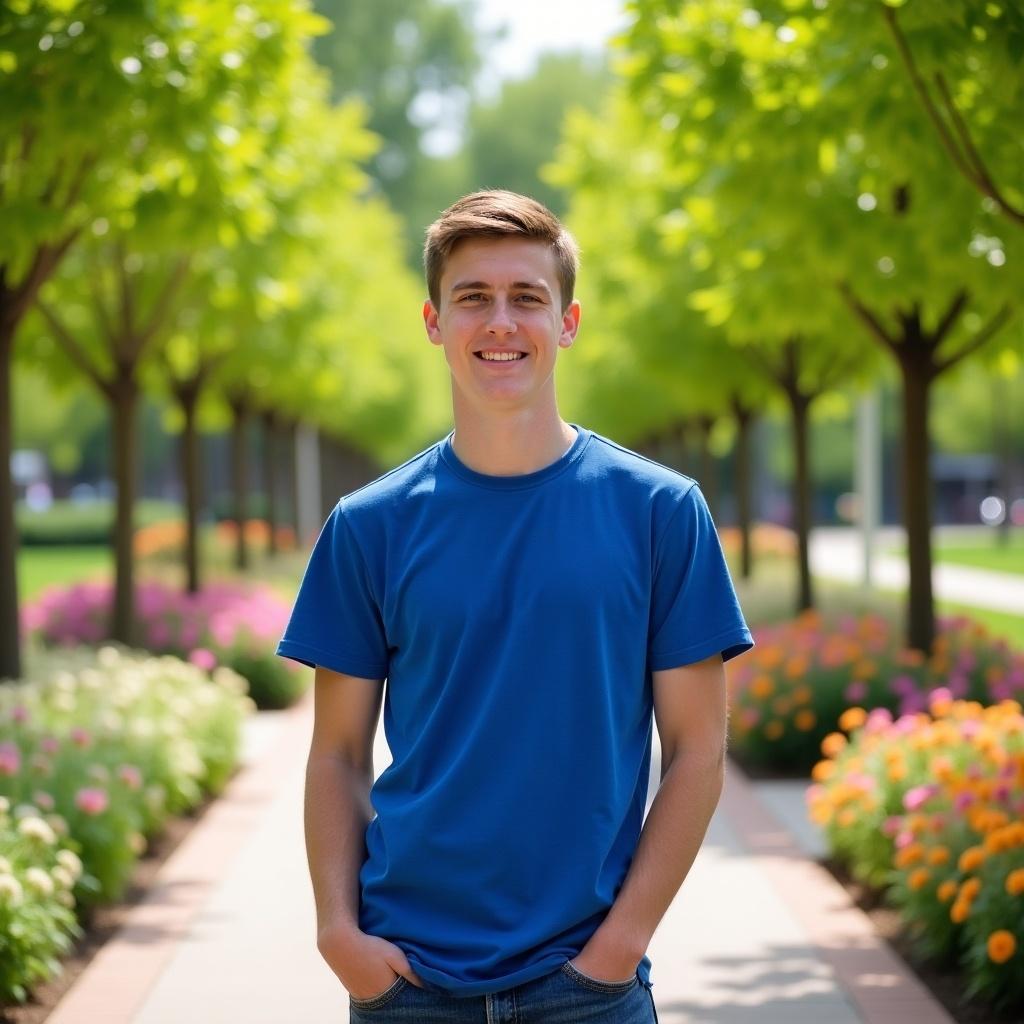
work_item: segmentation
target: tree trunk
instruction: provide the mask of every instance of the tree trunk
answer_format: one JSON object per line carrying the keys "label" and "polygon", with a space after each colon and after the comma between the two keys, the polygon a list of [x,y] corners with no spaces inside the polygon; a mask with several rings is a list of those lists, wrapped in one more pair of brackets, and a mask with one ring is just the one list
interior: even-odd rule
{"label": "tree trunk", "polygon": [[246,447],[247,410],[243,402],[233,402],[232,406],[233,414],[231,455],[232,467],[234,517],[237,529],[236,534],[235,567],[240,571],[248,570],[250,563],[248,547],[245,534],[245,526],[248,510],[248,454]]}
{"label": "tree trunk", "polygon": [[752,518],[751,459],[750,454],[752,415],[751,411],[739,403],[734,403],[734,411],[737,427],[737,433],[735,457],[735,490],[738,524],[741,543],[741,559],[740,574],[742,579],[750,579],[752,572]]}
{"label": "tree trunk", "polygon": [[811,496],[809,458],[809,416],[811,400],[808,396],[794,390],[788,392],[791,410],[795,459],[795,468],[792,495],[795,531],[797,535],[798,555],[798,584],[797,613],[814,607],[813,592],[809,560],[809,538],[811,526]]}
{"label": "tree trunk", "polygon": [[298,421],[290,419],[285,430],[285,438],[288,455],[286,462],[288,478],[288,491],[291,505],[290,514],[290,521],[293,527],[297,546],[302,546],[306,540],[302,536],[299,511],[300,507],[298,463]]}
{"label": "tree trunk", "polygon": [[137,424],[138,386],[130,374],[121,374],[113,385],[112,408],[114,459],[114,473],[117,493],[113,542],[115,557],[115,581],[111,625],[111,638],[127,645],[133,644],[135,638],[134,605],[133,513],[137,487],[138,463],[138,439]]}
{"label": "tree trunk", "polygon": [[934,603],[932,586],[931,517],[931,486],[929,460],[928,410],[931,381],[931,362],[926,356],[914,351],[908,344],[900,359],[903,387],[903,513],[907,538],[909,578],[907,617],[907,639],[909,646],[930,655],[934,638]]}
{"label": "tree trunk", "polygon": [[719,492],[715,461],[711,449],[711,435],[715,421],[710,417],[700,417],[696,420],[699,449],[700,487],[713,513],[718,503]]}
{"label": "tree trunk", "polygon": [[198,401],[198,388],[190,383],[176,391],[184,416],[184,425],[181,441],[181,469],[185,500],[185,521],[186,529],[184,559],[186,576],[186,593],[197,594],[201,587],[199,565],[199,514],[201,499],[201,465],[199,439],[196,423],[196,413]]}
{"label": "tree trunk", "polygon": [[13,347],[16,322],[6,309],[0,308],[0,680],[20,678],[22,669],[20,656],[16,553],[18,547],[14,513],[14,488],[10,468],[13,445],[12,373]]}
{"label": "tree trunk", "polygon": [[276,430],[276,421],[273,412],[267,412],[262,415],[263,433],[263,477],[268,535],[268,553],[272,556],[277,554],[277,512],[275,496],[276,492],[275,470],[276,466],[275,452]]}

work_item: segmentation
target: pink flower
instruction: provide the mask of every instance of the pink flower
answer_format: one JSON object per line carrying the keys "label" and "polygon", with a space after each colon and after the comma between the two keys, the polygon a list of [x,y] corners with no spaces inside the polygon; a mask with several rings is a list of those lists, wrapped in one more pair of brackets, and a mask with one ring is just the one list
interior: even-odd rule
{"label": "pink flower", "polygon": [[142,776],[140,771],[136,766],[129,764],[122,764],[118,770],[118,778],[131,790],[139,790],[142,785]]}
{"label": "pink flower", "polygon": [[895,837],[895,845],[898,849],[902,849],[911,844],[914,840],[914,834],[909,830],[901,830]]}
{"label": "pink flower", "polygon": [[46,754],[55,754],[59,749],[60,745],[59,740],[51,736],[43,736],[39,742],[39,747],[40,751]]}
{"label": "pink flower", "polygon": [[898,834],[902,826],[902,818],[899,816],[891,816],[886,818],[882,826],[882,831],[885,836],[892,838]]}
{"label": "pink flower", "polygon": [[852,682],[845,688],[844,693],[845,698],[852,704],[856,704],[863,700],[867,695],[868,691],[868,685],[863,681],[857,680]]}
{"label": "pink flower", "polygon": [[205,648],[197,648],[190,653],[188,659],[190,663],[206,671],[210,671],[217,666],[217,658],[211,651]]}
{"label": "pink flower", "polygon": [[73,744],[81,748],[89,747],[92,740],[90,732],[83,727],[77,726],[70,730],[69,736]]}
{"label": "pink flower", "polygon": [[0,775],[12,776],[18,773],[21,765],[21,756],[19,748],[15,744],[8,742],[0,743]]}
{"label": "pink flower", "polygon": [[953,801],[953,805],[954,809],[962,812],[976,800],[974,794],[969,791],[962,791],[956,795]]}
{"label": "pink flower", "polygon": [[95,816],[104,812],[109,804],[108,795],[104,789],[86,787],[78,791],[75,798],[76,807],[88,815]]}
{"label": "pink flower", "polygon": [[935,795],[937,788],[935,785],[930,784],[913,787],[904,794],[903,801],[904,808],[909,811],[916,811]]}
{"label": "pink flower", "polygon": [[14,706],[11,710],[10,716],[12,720],[18,723],[25,723],[30,718],[28,708],[20,704]]}

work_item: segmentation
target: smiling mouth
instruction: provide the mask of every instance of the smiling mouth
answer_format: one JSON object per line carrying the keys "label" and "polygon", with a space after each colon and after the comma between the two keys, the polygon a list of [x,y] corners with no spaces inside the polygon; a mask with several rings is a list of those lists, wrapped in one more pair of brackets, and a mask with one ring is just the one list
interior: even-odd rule
{"label": "smiling mouth", "polygon": [[506,352],[502,353],[486,354],[482,352],[477,352],[473,354],[482,361],[490,363],[509,363],[521,361],[526,358],[526,353],[520,352]]}

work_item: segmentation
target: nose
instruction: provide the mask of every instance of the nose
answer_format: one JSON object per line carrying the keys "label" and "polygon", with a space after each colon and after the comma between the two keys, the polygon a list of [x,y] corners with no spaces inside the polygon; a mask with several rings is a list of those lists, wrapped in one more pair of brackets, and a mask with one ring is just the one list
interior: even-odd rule
{"label": "nose", "polygon": [[502,299],[498,299],[493,303],[486,327],[490,333],[497,335],[504,335],[514,333],[516,329],[516,323],[508,303]]}

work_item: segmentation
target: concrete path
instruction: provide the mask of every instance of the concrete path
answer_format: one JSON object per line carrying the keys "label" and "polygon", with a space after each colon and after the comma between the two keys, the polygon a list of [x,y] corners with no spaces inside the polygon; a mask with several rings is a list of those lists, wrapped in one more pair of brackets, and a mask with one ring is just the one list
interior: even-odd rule
{"label": "concrete path", "polygon": [[[933,570],[933,586],[936,597],[974,606],[1024,615],[1024,576],[953,565],[934,565]],[[816,575],[857,583],[863,579],[863,547],[859,533],[853,529],[821,527],[812,532],[810,550],[812,572]],[[908,572],[905,558],[901,556],[876,554],[873,566],[874,585],[881,589],[902,590],[908,586]],[[878,551],[900,546],[905,536],[901,529],[886,528],[878,533]],[[936,536],[955,536],[956,530],[936,530]]]}
{"label": "concrete path", "polygon": [[[310,700],[289,712],[259,715],[250,727],[246,767],[163,867],[158,884],[73,986],[48,1020],[50,1024],[323,1024],[347,1020],[347,996],[315,951],[313,908],[302,843],[301,810],[302,777],[311,719]],[[814,839],[802,824],[802,787],[785,784],[760,791],[732,767],[726,791],[694,868],[649,948],[660,1024],[947,1024],[949,1018],[885,946],[839,886],[799,846]],[[378,735],[377,770],[387,763],[387,750]],[[798,840],[772,812],[772,808],[803,835]]]}

